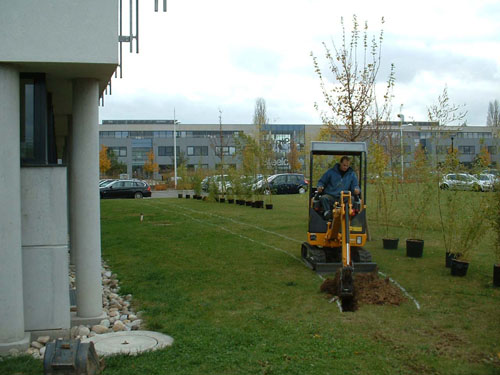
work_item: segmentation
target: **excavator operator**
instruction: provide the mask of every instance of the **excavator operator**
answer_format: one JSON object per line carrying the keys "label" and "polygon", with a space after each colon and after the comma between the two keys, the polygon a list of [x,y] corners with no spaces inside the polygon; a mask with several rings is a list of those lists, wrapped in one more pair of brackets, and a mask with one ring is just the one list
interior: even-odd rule
{"label": "excavator operator", "polygon": [[325,172],[318,182],[317,191],[321,195],[320,200],[322,207],[324,211],[323,215],[325,220],[332,220],[332,208],[334,203],[340,201],[340,197],[341,191],[350,191],[354,196],[358,196],[361,192],[355,171],[350,167],[351,159],[347,156],[342,156],[339,162]]}

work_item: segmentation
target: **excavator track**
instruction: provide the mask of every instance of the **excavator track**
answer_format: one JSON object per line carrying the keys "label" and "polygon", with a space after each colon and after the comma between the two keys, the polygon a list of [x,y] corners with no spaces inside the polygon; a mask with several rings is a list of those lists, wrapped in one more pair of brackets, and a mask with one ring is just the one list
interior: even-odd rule
{"label": "excavator track", "polygon": [[[303,242],[301,250],[301,257],[308,267],[320,274],[334,274],[337,270],[342,269],[343,266],[341,261],[333,262],[327,262],[327,255],[325,250],[311,245],[307,242]],[[372,261],[372,257],[370,252],[362,248],[353,248],[353,273],[368,272],[372,272],[377,269],[377,264]]]}

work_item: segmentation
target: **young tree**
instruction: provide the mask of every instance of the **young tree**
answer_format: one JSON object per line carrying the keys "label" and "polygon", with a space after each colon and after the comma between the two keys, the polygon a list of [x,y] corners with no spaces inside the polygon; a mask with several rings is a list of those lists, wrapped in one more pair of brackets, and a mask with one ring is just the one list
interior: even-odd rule
{"label": "young tree", "polygon": [[[376,95],[375,91],[377,76],[381,63],[381,50],[383,39],[383,29],[377,37],[373,36],[369,42],[368,27],[366,20],[362,33],[355,14],[353,16],[353,27],[349,41],[347,37],[343,18],[341,18],[342,38],[340,48],[333,42],[333,51],[323,42],[326,59],[334,81],[333,85],[328,84],[321,70],[317,57],[311,52],[314,68],[320,80],[320,87],[328,110],[320,110],[318,103],[313,104],[319,112],[323,122],[335,137],[345,141],[352,141],[368,139],[373,131],[373,123],[378,124],[377,118],[383,118],[379,108],[374,107]],[[387,108],[392,97],[391,92],[394,85],[394,65],[391,66],[384,97],[384,105],[380,108]],[[380,23],[384,24],[383,17]]]}
{"label": "young tree", "polygon": [[159,168],[158,163],[155,162],[155,157],[153,149],[151,149],[149,153],[147,155],[147,159],[145,163],[144,164],[144,170],[151,179],[153,177],[155,172],[158,172]]}
{"label": "young tree", "polygon": [[269,134],[264,129],[265,125],[269,123],[267,115],[266,101],[262,98],[257,98],[256,100],[253,119],[253,124],[255,125],[257,132],[256,140],[257,148],[257,169],[261,174],[266,175],[270,174],[272,170],[272,162],[274,158],[274,154],[272,140]]}
{"label": "young tree", "polygon": [[483,146],[480,151],[480,152],[476,157],[475,163],[476,165],[477,171],[480,172],[489,166],[491,162],[491,156],[488,150],[487,146]]}
{"label": "young tree", "polygon": [[[438,96],[438,102],[432,105],[427,108],[429,121],[434,122],[438,122],[438,126],[444,126],[451,125],[455,122],[460,122],[465,119],[468,112],[465,108],[465,104],[463,105],[456,105],[450,102],[447,86],[445,84],[442,94]],[[465,121],[462,123],[465,124]]]}
{"label": "young tree", "polygon": [[290,150],[288,154],[287,155],[287,159],[289,164],[290,170],[290,172],[298,172],[300,171],[302,166],[299,160],[299,153],[297,145],[293,139],[292,138],[290,145]]}
{"label": "young tree", "polygon": [[496,99],[492,102],[489,102],[488,108],[487,121],[486,125],[491,127],[500,128],[500,112],[499,103]]}
{"label": "young tree", "polygon": [[99,167],[101,175],[104,175],[111,167],[111,161],[108,156],[108,149],[106,146],[102,145],[101,144],[101,148],[99,152]]}

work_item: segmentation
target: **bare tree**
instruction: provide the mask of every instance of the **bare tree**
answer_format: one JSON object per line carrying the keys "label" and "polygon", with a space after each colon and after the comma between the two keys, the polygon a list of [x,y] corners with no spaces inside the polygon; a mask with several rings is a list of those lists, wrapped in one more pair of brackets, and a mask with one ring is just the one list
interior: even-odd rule
{"label": "bare tree", "polygon": [[500,112],[499,103],[496,99],[492,102],[489,102],[488,108],[487,121],[487,126],[498,128],[500,127]]}
{"label": "bare tree", "polygon": [[[468,112],[465,108],[465,104],[461,105],[456,105],[450,102],[447,86],[445,84],[442,94],[438,96],[438,102],[434,104],[427,108],[429,121],[434,122],[438,122],[439,126],[443,126],[450,125],[455,122],[460,122],[465,119]],[[465,125],[466,121],[462,124]]]}
{"label": "bare tree", "polygon": [[[328,128],[334,137],[347,141],[354,141],[370,137],[373,129],[373,124],[379,124],[377,119],[384,118],[383,111],[388,111],[395,79],[394,72],[394,65],[391,66],[384,97],[384,104],[380,107],[374,107],[376,97],[375,92],[377,77],[381,63],[381,51],[383,39],[383,30],[381,30],[378,38],[374,35],[369,42],[368,25],[366,20],[362,32],[356,16],[353,14],[353,27],[349,41],[347,37],[343,18],[341,18],[342,36],[341,46],[339,47],[332,41],[333,47],[332,51],[324,42],[325,56],[329,69],[333,76],[333,85],[329,84],[323,74],[316,56],[312,53],[314,68],[320,80],[320,85],[327,110],[320,110],[318,103],[313,104],[320,114],[322,121]],[[383,17],[380,24],[384,24]]]}

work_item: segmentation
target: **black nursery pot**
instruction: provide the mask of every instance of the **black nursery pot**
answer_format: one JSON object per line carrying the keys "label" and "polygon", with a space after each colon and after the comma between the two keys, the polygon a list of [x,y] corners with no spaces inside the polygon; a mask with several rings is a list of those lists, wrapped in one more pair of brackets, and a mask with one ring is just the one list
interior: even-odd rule
{"label": "black nursery pot", "polygon": [[457,255],[453,253],[447,252],[446,251],[446,255],[445,264],[446,268],[450,268],[451,266],[452,260],[457,258]]}
{"label": "black nursery pot", "polygon": [[416,239],[407,239],[406,242],[406,253],[407,257],[417,258],[421,258],[423,256],[424,240]]}
{"label": "black nursery pot", "polygon": [[495,264],[493,270],[493,285],[496,287],[500,287],[500,264]]}
{"label": "black nursery pot", "polygon": [[451,275],[453,276],[457,276],[461,277],[466,276],[469,265],[469,263],[455,259],[454,258],[451,262]]}
{"label": "black nursery pot", "polygon": [[398,249],[399,238],[384,238],[382,239],[383,243],[383,248],[386,249]]}

